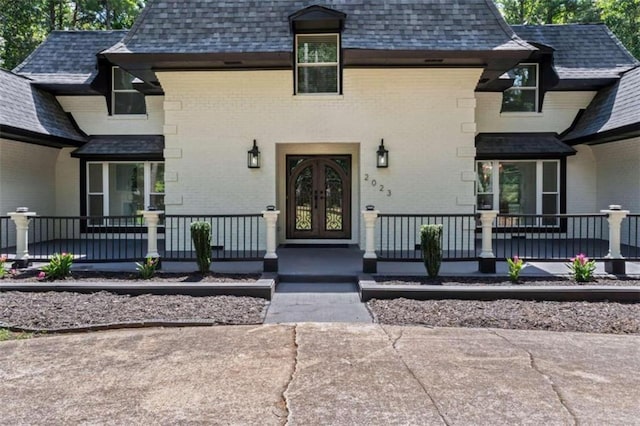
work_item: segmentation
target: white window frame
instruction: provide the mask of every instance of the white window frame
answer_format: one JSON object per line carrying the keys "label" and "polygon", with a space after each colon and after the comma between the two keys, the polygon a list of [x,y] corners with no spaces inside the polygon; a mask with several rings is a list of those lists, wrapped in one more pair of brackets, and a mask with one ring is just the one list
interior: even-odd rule
{"label": "white window frame", "polygon": [[[340,33],[320,33],[318,34],[296,34],[295,39],[295,49],[294,53],[295,67],[294,73],[295,85],[295,94],[303,96],[339,95],[341,91],[341,71],[340,67],[341,59],[341,48]],[[337,62],[302,63],[298,63],[298,44],[299,37],[326,37],[329,36],[336,36],[336,56]],[[336,67],[336,92],[324,92],[310,93],[300,92],[299,87],[299,68],[324,67]]]}
{"label": "white window frame", "polygon": [[116,112],[116,95],[119,93],[133,93],[142,95],[144,98],[144,94],[134,89],[115,89],[115,77],[116,69],[120,69],[124,72],[126,72],[131,75],[131,74],[117,66],[112,66],[111,83],[111,111],[113,116],[124,117],[128,116],[133,117],[145,117],[147,113],[146,108],[146,96],[145,99],[145,111],[141,113],[128,113],[124,114]]}
{"label": "white window frame", "polygon": [[535,66],[535,71],[536,75],[535,82],[535,86],[513,86],[508,88],[504,90],[502,99],[501,108],[502,109],[504,102],[504,93],[511,91],[517,90],[530,91],[534,91],[535,95],[534,111],[503,111],[502,114],[530,114],[539,113],[539,81],[540,76],[539,71],[539,63],[520,63],[515,67],[511,69],[527,66]]}
{"label": "white window frame", "polygon": [[[561,212],[561,161],[557,159],[540,159],[504,160],[476,160],[475,164],[476,174],[476,181],[477,183],[478,169],[481,163],[492,163],[492,180],[491,191],[487,192],[479,192],[476,182],[476,207],[477,209],[478,196],[485,194],[492,194],[492,210],[500,211],[500,173],[499,171],[500,163],[522,163],[526,162],[531,163],[535,162],[536,166],[536,215],[542,215],[543,201],[543,196],[550,194],[556,195],[557,215]],[[543,184],[543,167],[544,163],[556,163],[556,191],[544,191]],[[547,227],[557,227],[560,225],[556,224],[551,226],[547,225]],[[541,222],[537,226],[543,226]]]}
{"label": "white window frame", "polygon": [[[90,195],[103,195],[103,216],[109,216],[109,178],[109,166],[112,164],[143,164],[144,169],[143,173],[144,185],[143,201],[145,210],[150,205],[151,195],[165,195],[165,193],[160,193],[152,192],[151,179],[151,164],[166,163],[162,161],[88,161],[86,164],[86,178],[87,186],[86,196],[87,216],[88,212]],[[90,192],[90,174],[89,170],[91,164],[98,164],[102,165],[102,193]]]}

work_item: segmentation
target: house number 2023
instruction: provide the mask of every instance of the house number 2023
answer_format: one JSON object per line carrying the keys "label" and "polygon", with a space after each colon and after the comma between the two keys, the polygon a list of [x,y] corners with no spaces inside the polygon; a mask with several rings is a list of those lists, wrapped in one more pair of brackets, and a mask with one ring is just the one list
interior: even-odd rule
{"label": "house number 2023", "polygon": [[386,194],[386,196],[391,197],[393,192],[389,189],[385,189],[385,185],[381,184],[380,183],[379,185],[375,178],[370,180],[369,175],[370,174],[365,174],[364,177],[364,181],[369,182],[373,187],[377,187],[379,188],[379,192],[382,192]]}

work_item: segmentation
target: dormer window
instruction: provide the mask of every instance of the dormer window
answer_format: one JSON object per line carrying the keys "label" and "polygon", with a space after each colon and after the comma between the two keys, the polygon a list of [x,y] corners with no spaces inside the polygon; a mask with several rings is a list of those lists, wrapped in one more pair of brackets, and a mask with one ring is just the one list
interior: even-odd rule
{"label": "dormer window", "polygon": [[297,94],[338,94],[340,90],[340,69],[339,34],[301,34],[296,36],[296,70],[295,74]]}
{"label": "dormer window", "polygon": [[146,114],[145,95],[134,89],[133,83],[136,77],[124,70],[118,67],[112,67],[112,110],[114,115]]}
{"label": "dormer window", "polygon": [[509,77],[514,80],[513,86],[503,92],[502,112],[538,112],[538,93],[539,87],[538,64],[521,64],[514,68],[507,73]]}

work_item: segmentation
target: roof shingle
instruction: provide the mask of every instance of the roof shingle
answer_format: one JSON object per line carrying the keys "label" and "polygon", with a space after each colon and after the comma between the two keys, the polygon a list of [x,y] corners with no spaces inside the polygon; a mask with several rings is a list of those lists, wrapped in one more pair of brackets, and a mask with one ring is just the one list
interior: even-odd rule
{"label": "roof shingle", "polygon": [[78,132],[53,95],[31,85],[32,82],[28,79],[0,69],[0,125],[35,133],[40,135],[57,137],[77,142],[84,142],[85,138]]}
{"label": "roof shingle", "polygon": [[[206,53],[289,52],[293,44],[289,28],[288,17],[299,10],[317,4],[317,0],[240,0],[232,1],[210,0],[155,0],[150,2],[124,40],[106,51],[110,53]],[[404,50],[459,51],[536,50],[518,38],[504,21],[491,0],[376,0],[326,0],[321,5],[347,14],[342,38],[343,47],[349,49]]]}

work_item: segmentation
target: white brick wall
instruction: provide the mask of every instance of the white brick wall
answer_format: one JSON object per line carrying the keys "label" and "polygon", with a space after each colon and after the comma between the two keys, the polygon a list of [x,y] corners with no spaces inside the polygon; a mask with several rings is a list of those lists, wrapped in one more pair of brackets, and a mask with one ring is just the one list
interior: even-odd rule
{"label": "white brick wall", "polygon": [[567,157],[567,213],[597,213],[600,209],[596,202],[597,189],[596,166],[596,160],[590,146],[583,145],[573,147],[579,152],[576,155]]}
{"label": "white brick wall", "polygon": [[[292,96],[292,71],[226,72],[159,72],[158,76],[165,91],[165,123],[167,183],[167,211],[171,213],[227,213],[256,212],[275,202],[284,214],[285,202],[277,188],[284,178],[276,166],[276,160],[282,161],[289,148],[299,150],[301,145],[309,144],[309,154],[319,147],[327,151],[353,147],[354,179],[354,242],[358,241],[359,212],[366,204],[374,204],[383,212],[427,212],[468,213],[473,211],[473,181],[462,178],[474,170],[474,89],[480,73],[477,69],[349,69],[344,71],[344,96]],[[246,168],[246,154],[255,138],[262,154],[262,168],[255,170]],[[375,168],[375,153],[382,137],[390,154],[390,168],[380,169]],[[385,185],[385,191],[379,192],[379,185]],[[375,178],[377,186],[370,185]]]}
{"label": "white brick wall", "polygon": [[146,96],[147,115],[109,116],[104,96],[58,96],[57,99],[65,111],[71,113],[80,128],[89,135],[120,134],[162,134],[162,129],[164,117],[163,110],[163,96]]}
{"label": "white brick wall", "polygon": [[80,160],[76,158],[71,158],[70,153],[76,148],[63,148],[59,152],[56,164],[56,172],[55,176],[56,188],[56,215],[63,216],[76,216],[80,215]]}
{"label": "white brick wall", "polygon": [[640,138],[631,139],[593,146],[592,149],[597,162],[597,210],[604,209],[611,204],[618,204],[634,213],[640,213]]}
{"label": "white brick wall", "polygon": [[489,93],[481,92],[476,94],[477,104],[476,113],[477,129],[478,133],[497,132],[554,132],[561,133],[571,125],[580,109],[586,108],[597,92],[547,92],[543,104],[543,111],[539,113],[501,113],[502,93]]}
{"label": "white brick wall", "polygon": [[10,211],[14,211],[16,207],[24,206],[39,214],[48,215],[55,215],[56,197],[56,175],[55,168],[59,150],[57,149],[3,139],[0,139],[0,215],[4,215]]}

